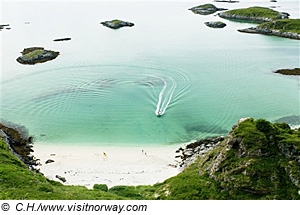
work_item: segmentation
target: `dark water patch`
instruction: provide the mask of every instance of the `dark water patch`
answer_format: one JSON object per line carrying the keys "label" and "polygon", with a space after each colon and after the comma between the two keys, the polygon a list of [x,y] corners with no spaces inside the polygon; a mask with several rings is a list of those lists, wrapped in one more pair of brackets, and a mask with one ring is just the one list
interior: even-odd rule
{"label": "dark water patch", "polygon": [[276,120],[274,120],[274,122],[279,123],[285,122],[286,123],[290,125],[300,125],[300,116],[298,115],[290,115],[292,116],[287,116],[280,118]]}
{"label": "dark water patch", "polygon": [[221,135],[226,134],[230,131],[216,125],[202,124],[189,124],[184,126],[185,129],[188,134],[203,133],[208,133]]}
{"label": "dark water patch", "polygon": [[163,86],[164,84],[163,80],[159,79],[161,78],[153,77],[148,77],[146,78],[134,81],[134,83],[144,86],[148,87],[159,86]]}

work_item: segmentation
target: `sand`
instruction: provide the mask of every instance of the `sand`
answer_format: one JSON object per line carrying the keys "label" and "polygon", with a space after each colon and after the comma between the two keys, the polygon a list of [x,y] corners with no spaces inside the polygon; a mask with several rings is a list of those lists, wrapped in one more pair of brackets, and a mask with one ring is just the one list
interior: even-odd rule
{"label": "sand", "polygon": [[[175,157],[175,152],[181,145],[161,146],[122,147],[98,146],[63,146],[38,143],[34,145],[34,154],[41,162],[40,170],[47,178],[59,181],[55,176],[58,175],[66,178],[65,185],[82,185],[92,189],[94,184],[106,184],[110,187],[118,185],[152,185],[159,182],[162,182],[166,179],[176,175],[182,170],[173,167],[168,164],[176,164]],[[44,164],[48,159],[54,160],[54,163]]]}

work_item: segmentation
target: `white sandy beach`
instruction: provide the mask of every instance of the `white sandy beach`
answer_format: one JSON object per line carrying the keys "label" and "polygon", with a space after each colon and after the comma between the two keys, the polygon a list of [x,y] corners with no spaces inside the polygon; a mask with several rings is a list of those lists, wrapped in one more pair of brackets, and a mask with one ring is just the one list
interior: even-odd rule
{"label": "white sandy beach", "polygon": [[[177,168],[172,167],[168,164],[176,164],[175,159],[175,150],[179,148],[179,145],[165,146],[122,147],[80,146],[62,146],[42,144],[34,144],[34,155],[41,160],[42,166],[38,167],[44,175],[50,179],[59,180],[54,176],[59,175],[66,178],[65,185],[82,185],[92,189],[94,184],[106,184],[110,187],[117,185],[150,185],[161,182],[170,177],[174,176],[181,171]],[[44,164],[49,159],[55,160],[54,163]]]}

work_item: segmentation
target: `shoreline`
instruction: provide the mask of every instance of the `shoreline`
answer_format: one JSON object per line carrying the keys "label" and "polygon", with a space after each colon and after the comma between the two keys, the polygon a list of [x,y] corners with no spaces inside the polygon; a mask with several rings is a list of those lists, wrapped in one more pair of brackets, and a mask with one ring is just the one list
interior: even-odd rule
{"label": "shoreline", "polygon": [[[163,181],[180,173],[181,168],[175,168],[177,165],[175,158],[175,151],[184,144],[163,146],[132,146],[128,147],[120,146],[66,146],[35,143],[33,155],[39,159],[41,164],[38,168],[47,178],[62,182],[55,176],[57,175],[66,179],[65,185],[81,185],[91,189],[94,184],[105,184],[109,187],[120,185],[128,185],[132,186],[143,185],[152,185]],[[50,159],[55,162],[45,164],[45,162]]]}

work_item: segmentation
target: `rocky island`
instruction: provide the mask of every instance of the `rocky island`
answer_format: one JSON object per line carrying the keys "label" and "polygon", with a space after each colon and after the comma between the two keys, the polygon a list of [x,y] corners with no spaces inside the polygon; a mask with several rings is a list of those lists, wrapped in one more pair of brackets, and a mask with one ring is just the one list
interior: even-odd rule
{"label": "rocky island", "polygon": [[201,5],[188,9],[190,10],[196,14],[205,15],[207,15],[215,13],[217,11],[227,10],[223,8],[217,8],[215,5],[211,4],[203,4],[205,5]]}
{"label": "rocky island", "polygon": [[57,42],[58,41],[68,41],[72,39],[70,38],[62,38],[58,39],[54,39],[53,41]]}
{"label": "rocky island", "polygon": [[59,54],[59,52],[57,52],[49,50],[45,50],[44,48],[40,47],[33,47],[29,48],[26,48],[21,52],[22,56],[18,57],[17,60],[19,63],[24,64],[28,64],[33,65],[33,64],[46,62],[55,59]]}
{"label": "rocky island", "polygon": [[0,31],[4,29],[8,29],[7,30],[12,29],[8,26],[11,26],[8,24],[2,24],[4,25],[0,25]]}
{"label": "rocky island", "polygon": [[214,22],[210,21],[212,22],[204,22],[206,23],[203,23],[209,27],[214,28],[223,28],[227,25],[225,23],[218,21]]}
{"label": "rocky island", "polygon": [[246,29],[242,29],[238,30],[239,32],[248,33],[260,34],[269,35],[294,39],[300,40],[300,19],[285,19],[281,20],[277,20],[270,22],[263,23],[255,27],[248,28]]}
{"label": "rocky island", "polygon": [[269,8],[261,7],[250,7],[248,8],[231,10],[224,12],[218,14],[220,17],[231,20],[239,20],[253,22],[260,22],[258,23],[273,21],[279,19],[288,19],[289,15],[288,13],[275,11]]}
{"label": "rocky island", "polygon": [[299,76],[300,74],[300,68],[296,68],[292,69],[281,69],[274,72],[277,73],[284,75],[294,75]]}
{"label": "rocky island", "polygon": [[101,22],[101,24],[107,27],[114,29],[118,29],[122,27],[130,27],[134,26],[134,23],[123,21],[122,20],[118,20],[116,19],[117,20],[107,21]]}

